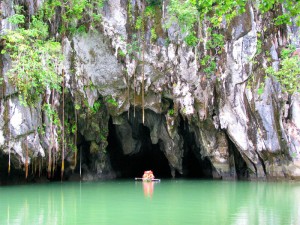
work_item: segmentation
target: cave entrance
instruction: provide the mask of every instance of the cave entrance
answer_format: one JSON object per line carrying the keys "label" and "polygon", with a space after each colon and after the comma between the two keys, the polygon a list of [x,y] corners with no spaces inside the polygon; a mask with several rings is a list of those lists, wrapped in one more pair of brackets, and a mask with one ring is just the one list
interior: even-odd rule
{"label": "cave entrance", "polygon": [[109,124],[108,147],[108,151],[112,167],[115,172],[116,172],[117,178],[127,178],[142,177],[144,170],[152,170],[155,176],[161,178],[171,178],[171,172],[168,161],[164,154],[160,149],[159,144],[152,144],[150,136],[150,132],[149,128],[145,126],[137,120],[134,120],[134,122],[130,121],[132,132],[132,138],[137,142],[136,146],[137,152],[127,155],[123,153],[122,145],[117,134],[117,126],[123,126],[121,125],[115,125],[112,123],[112,119],[110,119]]}
{"label": "cave entrance", "polygon": [[[171,178],[172,176],[168,160],[160,148],[161,139],[157,144],[152,144],[150,136],[150,129],[142,124],[140,120],[131,116],[130,115],[127,125],[114,125],[111,118],[109,124],[108,149],[111,164],[114,171],[115,171],[118,178],[126,178],[141,177],[145,170],[153,170],[155,176],[161,178]],[[190,178],[212,178],[212,171],[213,171],[211,163],[209,159],[200,155],[201,150],[198,143],[196,141],[196,136],[194,132],[190,130],[189,123],[182,118],[180,118],[180,125],[178,128],[179,135],[183,137],[183,150],[184,150],[182,167],[183,171],[182,175],[176,172],[175,177]],[[124,149],[122,149],[122,141],[118,133],[120,130],[127,135],[127,138],[131,138],[135,140],[135,150],[132,150],[130,154],[124,154]],[[164,116],[148,111],[146,116],[147,118],[151,117],[151,120],[155,120],[159,119],[164,122]],[[123,119],[127,120],[127,115],[123,114]],[[142,116],[138,113],[137,113],[136,117]]]}
{"label": "cave entrance", "polygon": [[212,174],[212,166],[210,160],[206,157],[202,157],[200,153],[201,151],[199,144],[196,143],[196,136],[194,132],[190,131],[190,127],[187,121],[184,121],[182,117],[181,119],[180,128],[180,133],[183,137],[184,141],[183,149],[184,147],[183,164],[183,176],[186,178],[198,178],[209,179],[213,177]]}
{"label": "cave entrance", "polygon": [[[11,160],[10,173],[8,173],[8,166],[9,156],[6,154],[2,153],[0,153],[0,186],[2,185],[21,184],[26,183],[27,181],[25,178],[25,170],[20,169],[16,169],[14,165],[12,158]],[[30,172],[29,175],[30,177]]]}

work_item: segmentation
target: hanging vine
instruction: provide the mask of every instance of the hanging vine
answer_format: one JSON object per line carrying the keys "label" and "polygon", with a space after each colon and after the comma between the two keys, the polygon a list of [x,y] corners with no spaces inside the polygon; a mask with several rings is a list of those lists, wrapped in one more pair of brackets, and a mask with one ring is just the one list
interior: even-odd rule
{"label": "hanging vine", "polygon": [[62,74],[63,79],[62,82],[62,132],[62,148],[61,152],[62,156],[61,171],[61,181],[63,178],[64,170],[65,164],[64,166],[65,152],[65,125],[64,127],[65,119],[65,115],[64,117],[65,109],[64,111],[65,103],[65,84],[64,77],[65,73],[63,69]]}
{"label": "hanging vine", "polygon": [[26,151],[25,166],[25,179],[29,178],[28,177],[28,165],[29,167],[28,163],[29,159],[28,158],[28,141],[26,137]]}
{"label": "hanging vine", "polygon": [[144,20],[145,22],[144,13],[145,9],[143,7],[142,12],[142,25],[141,30],[142,48],[142,122],[144,125],[145,117],[145,86],[144,82],[145,76],[145,43],[145,25]]}

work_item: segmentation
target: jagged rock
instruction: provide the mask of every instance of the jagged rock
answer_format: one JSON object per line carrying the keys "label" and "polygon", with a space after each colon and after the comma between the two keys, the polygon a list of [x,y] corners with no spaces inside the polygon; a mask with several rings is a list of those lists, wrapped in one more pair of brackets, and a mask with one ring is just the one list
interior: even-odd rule
{"label": "jagged rock", "polygon": [[[151,41],[147,30],[143,52],[134,52],[134,57],[128,54],[128,46],[133,44],[127,7],[122,0],[110,0],[105,3],[101,25],[86,34],[67,37],[62,40],[65,59],[63,69],[65,73],[66,87],[70,93],[66,98],[71,109],[67,119],[71,121],[76,120],[80,136],[76,144],[82,147],[86,146],[83,166],[84,180],[111,178],[116,177],[108,151],[109,124],[114,127],[121,154],[125,157],[130,157],[141,153],[145,134],[149,136],[152,145],[158,145],[168,162],[172,176],[185,174],[184,158],[189,150],[199,162],[210,161],[212,177],[225,179],[234,178],[265,179],[270,178],[300,178],[300,94],[288,96],[281,92],[279,85],[271,78],[264,79],[263,69],[267,67],[267,56],[259,52],[261,44],[269,51],[273,68],[279,68],[279,51],[287,42],[287,37],[291,37],[293,43],[299,45],[299,29],[292,26],[288,27],[287,31],[266,27],[263,15],[258,14],[251,2],[247,3],[246,12],[234,19],[225,33],[226,39],[223,52],[218,59],[217,72],[210,77],[204,75],[198,61],[199,54],[207,54],[206,46],[198,46],[203,52],[185,44],[179,26],[175,23],[161,31],[161,35],[155,43]],[[26,138],[32,157],[48,157],[49,151],[58,152],[58,140],[54,143],[51,135],[58,139],[58,125],[52,132],[51,123],[41,111],[41,106],[26,108],[17,101],[17,91],[4,75],[5,90],[2,90],[0,128],[0,148],[6,155],[11,149],[15,167],[21,167],[25,161],[25,149],[24,145]],[[4,0],[1,6],[2,16],[0,29],[14,29],[7,21],[7,16],[14,14],[13,5],[10,1]],[[33,14],[43,1],[21,1],[28,6],[28,14]],[[9,57],[5,55],[1,57],[1,76],[5,74],[11,65]],[[61,114],[61,97],[57,93],[55,107]],[[140,11],[144,8],[143,1],[130,2]],[[248,87],[248,81],[257,76],[254,86]],[[45,125],[45,134],[37,134],[37,130]],[[257,90],[263,82],[264,92],[258,95]],[[258,41],[258,35],[264,35],[264,44]],[[168,19],[168,12],[165,8],[161,16]],[[142,121],[142,107],[145,107],[145,121]],[[142,84],[142,71],[144,71],[144,88]],[[68,139],[72,139],[74,135],[69,133]],[[50,92],[45,99],[50,100]],[[142,96],[143,87],[146,95]],[[203,35],[204,44],[207,37]],[[121,57],[119,51],[126,55]],[[203,24],[203,30],[208,28]],[[72,151],[65,150],[70,155]]]}

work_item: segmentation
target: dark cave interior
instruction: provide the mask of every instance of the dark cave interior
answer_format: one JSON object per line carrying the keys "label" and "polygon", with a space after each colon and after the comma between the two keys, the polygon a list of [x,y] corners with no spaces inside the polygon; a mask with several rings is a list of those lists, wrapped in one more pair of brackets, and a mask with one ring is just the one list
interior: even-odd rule
{"label": "dark cave interior", "polygon": [[200,148],[197,146],[196,141],[195,133],[190,131],[190,129],[187,121],[184,121],[181,117],[181,122],[180,124],[179,131],[182,136],[184,140],[184,144],[183,149],[184,147],[183,168],[183,176],[189,178],[212,178],[212,166],[210,160],[205,157],[203,158],[200,153]]}
{"label": "dark cave interior", "polygon": [[[137,153],[129,155],[124,155],[120,142],[116,134],[116,124],[115,126],[110,119],[109,125],[108,150],[113,169],[117,174],[117,178],[128,178],[141,177],[145,170],[152,170],[155,176],[161,178],[172,178],[171,171],[168,160],[160,148],[160,143],[156,144],[152,144],[150,136],[150,132],[149,128],[140,123],[132,125],[132,137],[135,139],[140,141],[141,145],[140,149]],[[212,167],[210,161],[205,158],[203,160],[200,154],[200,149],[196,146],[194,134],[188,130],[188,126],[182,122],[179,128],[184,140],[183,171],[183,175],[176,172],[175,177],[178,178],[212,178]],[[158,141],[162,143],[162,140]]]}
{"label": "dark cave interior", "polygon": [[138,153],[130,155],[124,155],[121,146],[120,142],[116,135],[115,124],[114,126],[110,120],[109,127],[108,146],[108,150],[113,168],[116,172],[119,178],[125,178],[142,177],[144,170],[152,170],[156,177],[164,177],[166,178],[171,177],[171,173],[168,161],[164,154],[160,149],[158,144],[152,145],[150,138],[150,133],[149,129],[141,124],[139,124],[138,128],[138,132],[135,132],[141,143],[140,151]]}

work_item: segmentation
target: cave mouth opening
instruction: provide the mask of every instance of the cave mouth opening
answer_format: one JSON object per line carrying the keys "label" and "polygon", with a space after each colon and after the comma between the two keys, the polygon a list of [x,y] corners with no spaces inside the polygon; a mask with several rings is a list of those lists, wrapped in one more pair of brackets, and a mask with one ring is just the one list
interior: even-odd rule
{"label": "cave mouth opening", "polygon": [[[131,137],[137,141],[136,148],[137,150],[130,154],[125,155],[123,150],[121,141],[116,131],[123,125],[114,125],[111,118],[109,121],[109,130],[107,151],[109,154],[111,165],[118,178],[127,178],[142,177],[144,170],[152,170],[156,178],[172,178],[171,169],[167,158],[161,148],[163,145],[162,140],[159,140],[157,144],[152,144],[150,134],[150,129],[142,124],[138,119],[130,118],[129,122],[131,129],[128,129],[128,132],[132,132]],[[174,177],[178,178],[205,179],[212,179],[212,165],[209,159],[200,155],[201,150],[199,146],[196,142],[196,136],[194,132],[190,130],[188,122],[181,117],[180,118],[180,125],[178,128],[178,133],[183,139],[182,174],[179,174],[177,170]],[[156,114],[154,112],[150,112],[153,118],[159,117],[162,118],[162,122],[164,122],[164,116]],[[136,117],[141,116],[137,113]],[[126,114],[123,118],[127,118]]]}
{"label": "cave mouth opening", "polygon": [[212,174],[213,168],[212,170],[212,165],[210,161],[207,157],[202,157],[201,152],[200,154],[201,150],[198,143],[197,145],[196,141],[196,137],[195,132],[191,132],[188,122],[181,118],[180,126],[179,131],[182,136],[184,140],[183,148],[184,150],[183,161],[182,166],[183,164],[183,175],[181,175],[185,178],[198,179],[211,179],[213,178]]}
{"label": "cave mouth opening", "polygon": [[229,152],[234,158],[234,162],[236,174],[238,180],[248,180],[249,178],[249,171],[246,163],[241,154],[235,145],[227,135],[228,144],[229,148]]}
{"label": "cave mouth opening", "polygon": [[[25,169],[23,168],[15,168],[13,161],[12,159],[11,161],[10,172],[9,174],[8,169],[9,155],[2,153],[0,153],[0,186],[5,185],[19,184],[23,184],[27,183],[27,180],[25,178]],[[31,173],[29,173],[29,177],[28,180],[32,180]]]}
{"label": "cave mouth opening", "polygon": [[125,155],[123,152],[121,141],[118,137],[116,130],[117,126],[123,126],[121,125],[114,125],[110,118],[109,123],[108,148],[107,147],[112,167],[118,178],[129,178],[142,177],[144,171],[148,170],[152,170],[156,178],[171,178],[171,172],[167,158],[161,150],[159,144],[152,144],[150,136],[150,132],[149,128],[145,126],[141,123],[136,123],[132,124],[132,136],[137,142],[137,149],[136,153]]}

